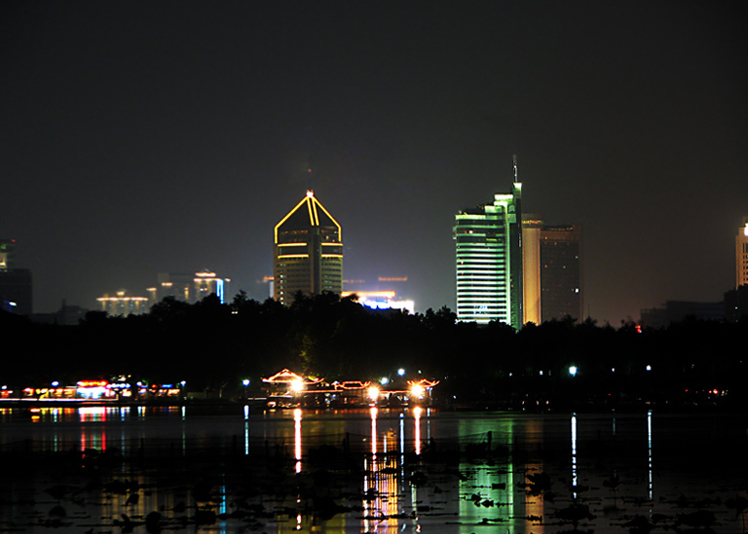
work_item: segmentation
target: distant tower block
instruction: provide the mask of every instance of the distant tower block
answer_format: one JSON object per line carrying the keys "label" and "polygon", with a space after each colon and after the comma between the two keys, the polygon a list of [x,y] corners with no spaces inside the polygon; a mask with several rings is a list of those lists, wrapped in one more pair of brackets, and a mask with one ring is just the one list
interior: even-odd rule
{"label": "distant tower block", "polygon": [[291,304],[297,292],[309,295],[319,294],[325,291],[341,294],[343,287],[343,254],[342,229],[340,225],[315,197],[313,191],[309,190],[304,198],[274,227],[274,299],[285,305]]}
{"label": "distant tower block", "polygon": [[31,270],[16,267],[16,241],[12,239],[0,239],[0,309],[22,315],[30,315],[32,312],[33,282]]}
{"label": "distant tower block", "polygon": [[583,317],[582,247],[582,227],[576,223],[572,225],[543,225],[540,236],[541,288],[541,317],[543,322],[553,319],[562,319],[567,316],[581,321]]}
{"label": "distant tower block", "polygon": [[743,225],[738,229],[738,233],[736,237],[736,289],[742,285],[748,285],[748,217],[743,217]]}

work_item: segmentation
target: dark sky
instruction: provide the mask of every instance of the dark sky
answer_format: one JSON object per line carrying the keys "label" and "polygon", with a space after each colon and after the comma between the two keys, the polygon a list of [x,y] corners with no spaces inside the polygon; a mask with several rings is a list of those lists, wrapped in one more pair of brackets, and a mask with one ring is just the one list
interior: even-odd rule
{"label": "dark sky", "polygon": [[669,299],[716,301],[734,284],[734,234],[748,207],[748,30],[741,2],[542,2],[330,2],[113,2],[6,2],[0,5],[0,236],[19,240],[18,262],[34,271],[35,311],[55,311],[62,301],[94,308],[96,296],[122,288],[141,296],[159,272],[187,272],[209,267],[260,299],[255,281],[272,272],[272,228],[303,196],[310,183],[319,199],[344,227],[345,278],[407,277],[418,311],[454,304],[454,214],[510,189],[513,153],[518,154],[525,210],[540,213],[549,224],[583,224],[586,303],[592,317],[615,325]]}

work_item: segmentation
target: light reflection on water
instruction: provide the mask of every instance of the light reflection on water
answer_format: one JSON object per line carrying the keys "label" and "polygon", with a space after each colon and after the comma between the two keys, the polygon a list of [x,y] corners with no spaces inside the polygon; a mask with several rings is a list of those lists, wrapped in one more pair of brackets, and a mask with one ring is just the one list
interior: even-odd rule
{"label": "light reflection on water", "polygon": [[[691,473],[683,466],[708,462],[719,442],[703,441],[706,429],[737,450],[746,445],[745,419],[642,415],[537,415],[494,413],[445,413],[417,408],[395,411],[372,408],[355,412],[263,411],[240,407],[235,415],[205,415],[185,407],[153,409],[144,407],[44,408],[28,412],[0,410],[0,449],[4,451],[23,446],[44,454],[71,451],[119,451],[125,457],[159,449],[176,451],[182,458],[209,446],[262,463],[267,457],[288,456],[287,477],[303,477],[316,469],[308,459],[311,450],[328,444],[360,455],[361,474],[357,487],[338,492],[338,503],[353,509],[323,522],[316,518],[300,491],[275,504],[286,511],[264,526],[266,533],[324,528],[325,533],[425,531],[465,534],[483,525],[511,532],[540,534],[564,530],[553,514],[573,502],[586,503],[597,517],[588,526],[598,532],[618,532],[632,514],[676,516],[675,500],[681,495],[712,495],[719,485],[699,469]],[[127,506],[124,495],[106,495],[91,516],[99,514],[109,526],[122,514],[146,516],[151,510],[173,510],[177,499],[173,493],[156,490]],[[226,478],[232,473],[219,465],[216,513],[231,513],[234,498]],[[528,474],[548,473],[555,497],[550,499],[549,492],[534,494],[526,488]],[[736,474],[742,487],[727,475],[720,476],[719,487],[725,492],[722,501],[744,490],[745,461]],[[39,495],[51,482],[40,476],[17,484],[15,490]],[[234,532],[240,523],[227,520],[200,528],[200,532]],[[716,532],[732,532],[735,525],[724,508],[718,510]],[[429,464],[429,456],[459,446],[462,456]],[[144,487],[153,483],[152,477],[130,471],[119,474]],[[28,505],[12,509],[14,520],[21,522],[26,513],[46,514],[46,509],[28,511]],[[620,489],[608,489],[603,482],[621,477]],[[684,438],[695,445],[681,451]],[[467,451],[479,451],[471,459]]]}

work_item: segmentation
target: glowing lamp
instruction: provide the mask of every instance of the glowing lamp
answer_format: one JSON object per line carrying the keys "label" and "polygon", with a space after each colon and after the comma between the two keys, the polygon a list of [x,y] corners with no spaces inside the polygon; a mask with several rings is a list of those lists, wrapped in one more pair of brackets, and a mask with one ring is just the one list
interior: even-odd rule
{"label": "glowing lamp", "polygon": [[376,402],[378,399],[380,391],[378,387],[374,386],[372,386],[368,388],[367,397],[372,401]]}
{"label": "glowing lamp", "polygon": [[568,371],[570,376],[576,376],[577,372],[578,374],[578,368],[575,366],[573,365],[569,367]]}

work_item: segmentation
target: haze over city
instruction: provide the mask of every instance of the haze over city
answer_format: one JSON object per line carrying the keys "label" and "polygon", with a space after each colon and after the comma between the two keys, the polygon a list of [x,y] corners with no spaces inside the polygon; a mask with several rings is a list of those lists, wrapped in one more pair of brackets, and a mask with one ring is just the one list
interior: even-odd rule
{"label": "haze over city", "polygon": [[584,283],[586,311],[595,319],[615,325],[669,299],[717,301],[734,285],[734,237],[742,217],[748,215],[748,78],[745,21],[738,2],[564,2],[323,2],[258,2],[53,3],[5,2],[0,8],[0,167],[3,207],[0,211],[0,237],[18,240],[18,265],[33,270],[35,311],[55,311],[63,300],[93,309],[96,297],[123,288],[142,295],[160,272],[186,272],[207,268],[232,279],[231,292],[244,288],[253,298],[266,298],[255,282],[272,273],[272,228],[311,189],[343,226],[345,278],[374,280],[379,276],[406,276],[418,310],[455,305],[453,220],[456,211],[491,201],[493,194],[510,188],[513,153],[518,156],[524,211],[541,214],[549,224],[580,223],[584,229]]}

